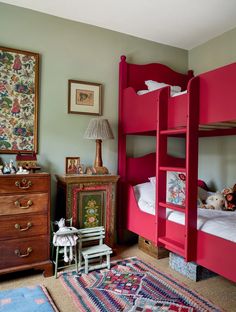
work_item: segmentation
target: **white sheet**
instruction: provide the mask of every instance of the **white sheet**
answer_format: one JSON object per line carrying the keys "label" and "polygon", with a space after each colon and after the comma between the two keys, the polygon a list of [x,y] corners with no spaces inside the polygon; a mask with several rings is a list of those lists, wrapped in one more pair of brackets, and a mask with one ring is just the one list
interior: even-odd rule
{"label": "white sheet", "polygon": [[[226,211],[221,211],[206,209],[198,208],[198,215],[197,228],[202,231],[225,239],[236,243],[236,211],[232,212]],[[134,186],[135,194],[139,208],[143,211],[150,214],[155,215],[155,202],[153,199],[153,193],[150,197],[150,193],[153,192],[154,194],[154,189],[151,183],[147,182],[144,189],[142,185]],[[184,213],[172,210],[167,208],[167,219],[174,222],[181,224],[185,224],[185,217]],[[145,188],[146,192],[143,191]],[[151,198],[151,200],[148,199]]]}
{"label": "white sheet", "polygon": [[[174,97],[182,95],[187,93],[187,90],[179,92],[171,92],[171,97]],[[152,90],[139,90],[138,92],[137,90],[137,95],[143,95],[147,93],[154,91]]]}

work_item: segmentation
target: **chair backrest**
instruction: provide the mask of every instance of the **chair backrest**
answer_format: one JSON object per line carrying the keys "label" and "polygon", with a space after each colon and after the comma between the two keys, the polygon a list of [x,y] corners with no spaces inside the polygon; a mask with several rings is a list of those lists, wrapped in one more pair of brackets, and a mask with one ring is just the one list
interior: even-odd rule
{"label": "chair backrest", "polygon": [[105,237],[105,230],[103,226],[98,226],[100,227],[96,227],[79,229],[78,232],[79,241],[82,242],[87,242],[98,241],[100,246],[102,243],[103,245],[103,240]]}

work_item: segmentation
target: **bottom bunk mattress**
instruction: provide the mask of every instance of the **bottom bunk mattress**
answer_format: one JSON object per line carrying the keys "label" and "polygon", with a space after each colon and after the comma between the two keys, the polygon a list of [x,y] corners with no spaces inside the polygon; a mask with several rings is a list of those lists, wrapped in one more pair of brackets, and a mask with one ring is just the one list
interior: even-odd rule
{"label": "bottom bunk mattress", "polygon": [[[198,208],[198,212],[197,229],[209,234],[223,238],[232,242],[236,242],[236,211],[224,211],[209,209]],[[150,214],[155,215],[155,188],[153,182],[147,182],[134,186],[134,193],[140,210],[146,213]],[[185,224],[185,214],[181,212],[172,210],[168,208],[166,210],[167,220],[183,225]],[[167,189],[167,202],[170,195]],[[198,191],[204,193],[200,187]]]}

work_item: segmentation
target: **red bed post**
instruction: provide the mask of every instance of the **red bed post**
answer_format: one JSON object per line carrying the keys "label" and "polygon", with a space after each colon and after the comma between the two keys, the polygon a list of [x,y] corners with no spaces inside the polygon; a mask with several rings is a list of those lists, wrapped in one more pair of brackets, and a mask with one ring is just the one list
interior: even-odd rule
{"label": "red bed post", "polygon": [[123,130],[123,123],[122,119],[123,113],[123,91],[127,86],[127,69],[128,65],[126,61],[126,57],[122,55],[119,65],[119,108],[118,113],[119,111],[118,128],[118,174],[120,175],[120,179],[118,185],[118,206],[117,223],[118,237],[118,241],[124,241],[124,214],[123,203],[126,203],[125,197],[125,189],[124,185],[126,182],[126,136]]}

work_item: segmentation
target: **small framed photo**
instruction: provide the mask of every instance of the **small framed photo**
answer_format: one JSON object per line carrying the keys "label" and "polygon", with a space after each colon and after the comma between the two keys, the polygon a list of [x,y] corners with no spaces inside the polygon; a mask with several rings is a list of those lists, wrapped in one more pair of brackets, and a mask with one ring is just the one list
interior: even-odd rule
{"label": "small framed photo", "polygon": [[66,174],[77,174],[78,172],[78,171],[80,164],[80,157],[66,157]]}
{"label": "small framed photo", "polygon": [[74,80],[68,80],[68,113],[77,114],[101,115],[101,91],[102,85],[97,83],[93,83]]}

